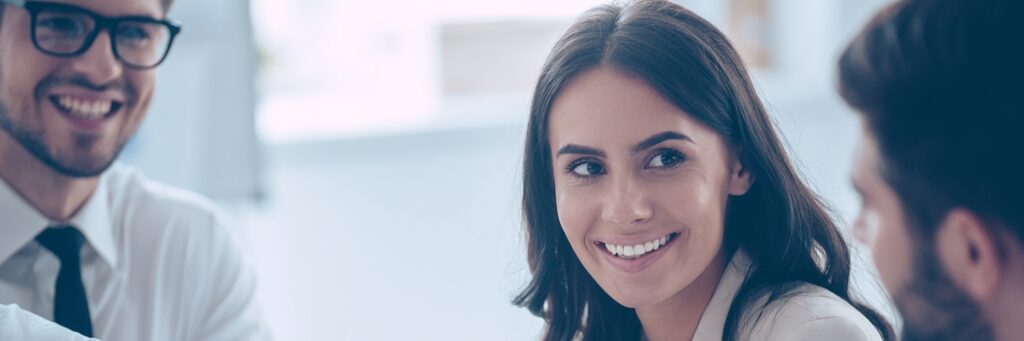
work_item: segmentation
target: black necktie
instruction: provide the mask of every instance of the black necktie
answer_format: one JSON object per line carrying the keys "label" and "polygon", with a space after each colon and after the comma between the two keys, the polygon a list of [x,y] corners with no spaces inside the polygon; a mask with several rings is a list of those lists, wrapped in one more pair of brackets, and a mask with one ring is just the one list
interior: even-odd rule
{"label": "black necktie", "polygon": [[48,228],[36,237],[36,241],[57,256],[61,263],[59,273],[57,277],[54,304],[54,318],[55,322],[87,337],[92,337],[92,327],[86,294],[82,280],[80,264],[80,251],[84,241],[84,236],[76,229],[72,227],[59,227],[55,228]]}

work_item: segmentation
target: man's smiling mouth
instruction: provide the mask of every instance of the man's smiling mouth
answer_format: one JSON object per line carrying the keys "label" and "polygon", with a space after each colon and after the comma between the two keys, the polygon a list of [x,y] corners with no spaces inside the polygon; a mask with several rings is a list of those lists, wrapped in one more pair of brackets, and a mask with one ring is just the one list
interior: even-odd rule
{"label": "man's smiling mouth", "polygon": [[100,120],[116,112],[123,106],[122,102],[111,100],[87,100],[65,95],[59,96],[50,96],[49,99],[60,111],[74,118],[89,120]]}

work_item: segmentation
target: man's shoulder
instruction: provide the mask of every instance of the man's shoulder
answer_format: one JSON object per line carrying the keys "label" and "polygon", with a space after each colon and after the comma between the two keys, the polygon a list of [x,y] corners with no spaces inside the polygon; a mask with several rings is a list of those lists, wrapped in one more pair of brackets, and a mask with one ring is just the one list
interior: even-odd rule
{"label": "man's shoulder", "polygon": [[197,193],[165,184],[146,178],[141,171],[129,166],[119,165],[111,168],[105,176],[107,196],[112,222],[116,229],[129,238],[131,242],[158,245],[188,246],[189,250],[206,249],[212,251],[223,247],[225,243],[231,243],[231,236],[225,227],[223,215],[212,201]]}
{"label": "man's shoulder", "polygon": [[[108,170],[103,179],[116,236],[124,252],[124,277],[138,281],[133,284],[150,290],[137,300],[151,302],[155,298],[176,302],[168,307],[180,307],[180,311],[188,311],[201,320],[201,327],[190,332],[194,339],[256,339],[245,335],[258,335],[261,331],[255,299],[254,273],[245,260],[243,250],[213,202],[198,194],[151,180],[132,167],[119,165]],[[176,283],[179,285],[152,287],[153,283]]]}
{"label": "man's shoulder", "polygon": [[135,168],[127,165],[117,164],[110,169],[105,175],[106,187],[111,212],[128,220],[137,222],[142,221],[150,225],[161,222],[190,226],[216,224],[219,214],[215,205],[207,198],[195,192],[165,184],[147,178],[142,172]]}

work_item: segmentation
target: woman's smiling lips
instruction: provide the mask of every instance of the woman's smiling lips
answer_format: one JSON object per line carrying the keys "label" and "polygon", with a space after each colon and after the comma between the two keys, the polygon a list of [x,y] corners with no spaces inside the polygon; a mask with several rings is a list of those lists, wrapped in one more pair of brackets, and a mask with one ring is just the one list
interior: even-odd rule
{"label": "woman's smiling lips", "polygon": [[595,241],[594,245],[610,265],[622,271],[632,273],[638,272],[643,270],[652,264],[671,248],[682,232],[673,232],[663,236],[654,238],[647,240],[634,242],[629,240],[615,241],[610,240],[606,241]]}

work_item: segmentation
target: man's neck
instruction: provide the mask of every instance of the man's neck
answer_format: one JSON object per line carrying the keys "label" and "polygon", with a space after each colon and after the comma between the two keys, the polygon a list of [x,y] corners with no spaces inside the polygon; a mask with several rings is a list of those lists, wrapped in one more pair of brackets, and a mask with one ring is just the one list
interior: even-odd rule
{"label": "man's neck", "polygon": [[643,307],[636,310],[648,340],[655,341],[680,340],[688,340],[692,338],[722,276],[726,266],[725,252],[720,252],[702,273],[687,287],[665,301],[649,307]]}
{"label": "man's neck", "polygon": [[65,221],[71,218],[87,200],[96,188],[98,181],[98,177],[90,178],[74,178],[62,175],[43,163],[22,147],[20,143],[12,139],[6,132],[0,131],[0,177],[4,181],[41,214],[50,220],[58,222]]}

